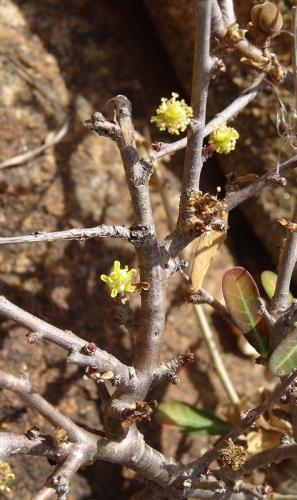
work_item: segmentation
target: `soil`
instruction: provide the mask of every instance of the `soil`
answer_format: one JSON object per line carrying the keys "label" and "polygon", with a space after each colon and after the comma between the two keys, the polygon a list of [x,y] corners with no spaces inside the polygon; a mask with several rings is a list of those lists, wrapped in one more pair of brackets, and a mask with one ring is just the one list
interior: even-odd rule
{"label": "soil", "polygon": [[[1,0],[0,5],[1,70],[0,83],[1,161],[42,143],[50,131],[55,130],[69,119],[69,132],[58,145],[26,164],[0,171],[1,206],[0,225],[1,236],[74,227],[89,227],[99,224],[133,224],[133,219],[119,154],[112,143],[89,132],[82,124],[94,110],[104,110],[105,101],[120,93],[132,100],[136,129],[142,133],[161,96],[167,96],[174,90],[183,93],[144,8],[138,0],[101,0],[43,1]],[[1,247],[0,260],[1,293],[25,309],[62,328],[70,330],[116,355],[124,362],[131,361],[131,343],[126,331],[114,321],[115,309],[99,279],[100,274],[109,270],[115,258],[131,266],[136,263],[133,249],[127,242],[95,240]],[[86,426],[101,429],[100,402],[95,384],[83,378],[82,369],[65,363],[65,352],[49,343],[29,345],[26,340],[26,329],[3,319],[1,325],[0,348],[0,368],[17,375],[27,367],[33,387],[73,420]],[[180,372],[181,383],[178,387],[166,383],[149,397],[159,401],[182,400],[225,417],[230,413],[230,406],[213,368],[190,305],[184,302],[182,277],[175,275],[169,282],[166,335],[162,351],[162,361],[191,349],[197,361]],[[258,280],[260,271],[273,268],[270,259],[239,212],[235,212],[230,221],[230,236],[213,263],[204,286],[221,300],[220,280],[224,271],[234,264],[244,265]],[[69,500],[127,499],[142,486],[131,471],[123,470],[117,465],[100,462],[81,471],[72,482]],[[215,315],[207,311],[226,365],[245,407],[258,388],[269,382],[261,365],[255,365],[254,358],[243,354],[239,347],[235,333]],[[148,443],[186,463],[207,449],[209,438],[183,435],[177,431],[160,427],[155,418],[141,427]],[[29,500],[43,483],[51,468],[45,459],[15,457],[11,462],[16,478],[12,485],[14,500]],[[0,392],[0,429],[22,432],[36,424],[45,433],[50,426],[12,393]],[[173,210],[177,210],[179,181],[183,156],[179,153],[164,170]],[[203,179],[205,188],[213,192],[225,181],[215,160],[208,163]],[[152,184],[152,200],[160,236],[165,236],[168,231],[165,214],[156,187]],[[161,135],[152,129],[153,138],[160,140]]]}

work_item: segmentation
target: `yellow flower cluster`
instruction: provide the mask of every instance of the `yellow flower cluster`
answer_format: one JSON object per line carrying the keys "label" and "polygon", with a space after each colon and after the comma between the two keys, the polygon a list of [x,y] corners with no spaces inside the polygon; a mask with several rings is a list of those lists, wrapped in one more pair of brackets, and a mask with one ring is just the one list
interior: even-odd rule
{"label": "yellow flower cluster", "polygon": [[230,127],[223,123],[214,130],[211,134],[209,140],[209,144],[211,144],[216,152],[222,154],[227,154],[234,150],[236,145],[236,141],[239,137],[238,132],[234,128]]}
{"label": "yellow flower cluster", "polygon": [[12,471],[9,464],[6,462],[0,461],[0,496],[2,492],[3,493],[7,494],[11,494],[11,489],[8,485],[9,482],[15,479],[15,475]]}
{"label": "yellow flower cluster", "polygon": [[179,94],[172,92],[172,96],[170,99],[162,97],[160,106],[156,110],[156,115],[151,117],[151,123],[155,123],[158,128],[162,131],[167,130],[170,134],[174,134],[178,135],[186,129],[190,121],[190,119],[193,115],[193,111],[191,107],[187,105],[184,99],[178,100]]}
{"label": "yellow flower cluster", "polygon": [[101,280],[106,283],[110,292],[110,296],[113,298],[116,298],[118,294],[128,293],[132,293],[136,290],[136,286],[131,283],[135,278],[137,274],[137,270],[133,268],[129,270],[127,264],[122,270],[120,261],[114,261],[113,271],[108,275],[101,274]]}
{"label": "yellow flower cluster", "polygon": [[239,41],[245,38],[245,36],[248,30],[240,28],[238,23],[235,23],[230,26],[229,27],[227,31],[228,36],[235,42]]}

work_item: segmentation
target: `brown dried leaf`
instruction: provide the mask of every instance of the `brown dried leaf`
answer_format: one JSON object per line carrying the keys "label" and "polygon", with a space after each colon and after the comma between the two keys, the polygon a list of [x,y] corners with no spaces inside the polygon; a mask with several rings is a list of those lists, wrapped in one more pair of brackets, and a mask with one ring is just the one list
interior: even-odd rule
{"label": "brown dried leaf", "polygon": [[[197,240],[196,247],[194,252],[192,269],[191,278],[193,290],[195,291],[201,288],[206,274],[210,265],[212,261],[219,249],[222,244],[226,238],[226,233],[213,230],[210,230],[200,236]],[[228,214],[224,213],[223,218],[227,223]]]}
{"label": "brown dried leaf", "polygon": [[276,431],[266,430],[260,428],[256,431],[252,431],[247,434],[247,450],[249,454],[253,454],[257,453],[273,448],[281,444],[282,433]]}

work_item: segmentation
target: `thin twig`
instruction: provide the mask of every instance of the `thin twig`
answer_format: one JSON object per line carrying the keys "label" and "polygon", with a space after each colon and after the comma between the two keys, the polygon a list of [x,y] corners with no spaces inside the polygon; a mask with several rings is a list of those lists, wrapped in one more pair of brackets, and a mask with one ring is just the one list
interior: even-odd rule
{"label": "thin twig", "polygon": [[233,320],[228,310],[225,305],[211,295],[209,292],[202,288],[194,292],[189,292],[187,295],[187,299],[190,303],[197,304],[207,304],[211,306],[223,319],[233,322]]}
{"label": "thin twig", "polygon": [[56,344],[65,349],[70,353],[80,355],[73,359],[70,355],[70,361],[74,362],[82,366],[89,366],[103,373],[111,370],[122,385],[129,384],[135,375],[133,368],[125,365],[112,355],[98,348],[92,352],[92,355],[83,354],[85,346],[89,343],[69,331],[64,331],[40,319],[17,306],[2,296],[0,296],[0,314],[12,320],[29,328],[33,334],[35,340],[47,340]]}
{"label": "thin twig", "polygon": [[27,235],[8,237],[0,237],[0,245],[9,244],[27,243],[46,242],[50,242],[60,240],[78,240],[83,241],[91,238],[100,237],[112,237],[132,241],[132,240],[137,241],[137,239],[141,240],[141,231],[136,230],[132,230],[123,226],[114,226],[100,225],[100,226],[89,228],[74,228],[61,231],[49,232],[38,231]]}
{"label": "thin twig", "polygon": [[0,370],[0,387],[3,389],[7,389],[21,397],[25,402],[35,409],[48,421],[55,427],[62,427],[67,432],[69,439],[78,444],[84,440],[87,433],[68,418],[61,413],[49,403],[41,396],[35,392],[27,379],[13,376]]}
{"label": "thin twig", "polygon": [[47,149],[53,146],[61,141],[68,131],[69,125],[68,120],[62,127],[62,128],[57,131],[50,133],[44,144],[34,149],[21,154],[15,156],[4,161],[0,162],[0,169],[22,165],[27,162],[33,159],[39,155]]}
{"label": "thin twig", "polygon": [[[294,156],[293,158],[276,167],[276,168],[264,174],[254,182],[238,191],[233,191],[227,194],[224,200],[226,207],[226,211],[228,212],[258,193],[267,186],[281,181],[286,175],[297,167],[297,156]],[[168,253],[169,257],[174,258],[190,243],[202,233],[198,231],[184,233],[174,232],[165,238],[163,243],[165,248]]]}
{"label": "thin twig", "polygon": [[71,443],[61,443],[58,450],[54,448],[44,436],[40,435],[30,438],[23,434],[19,434],[1,431],[0,434],[0,460],[7,460],[7,458],[16,455],[21,455],[42,456],[52,460],[52,461],[59,462],[65,459],[73,446]]}
{"label": "thin twig", "polygon": [[62,240],[75,240],[84,241],[93,238],[116,238],[133,242],[135,244],[139,243],[140,245],[146,234],[146,228],[144,227],[137,229],[130,229],[124,226],[106,226],[104,223],[99,226],[79,229],[74,228],[72,229],[66,229],[63,231],[55,231],[48,233],[41,231],[37,231],[33,233],[20,236],[8,236],[0,238],[0,245],[9,245],[17,243],[31,243],[48,242]]}
{"label": "thin twig", "polygon": [[[282,313],[288,306],[288,298],[290,290],[290,286],[293,272],[296,264],[297,256],[297,233],[290,231],[285,241],[285,244],[281,254],[278,271],[275,293],[272,299],[271,308],[274,314]],[[292,219],[293,224],[297,222],[297,201]]]}
{"label": "thin twig", "polygon": [[205,472],[211,463],[218,458],[220,450],[228,446],[228,442],[230,437],[234,443],[239,437],[242,434],[252,426],[257,420],[263,414],[276,402],[284,395],[292,382],[293,382],[297,375],[297,369],[288,376],[284,377],[282,381],[264,401],[257,407],[251,410],[247,413],[246,417],[242,419],[238,426],[235,427],[209,451],[186,467],[185,469],[190,472],[196,477],[198,477]]}
{"label": "thin twig", "polygon": [[[288,297],[292,275],[296,264],[297,256],[297,233],[288,233],[280,258],[277,281],[274,295],[271,304],[271,310],[276,314],[282,312],[288,305]],[[292,31],[294,35],[294,40],[292,54],[293,75],[294,85],[294,96],[295,100],[294,113],[295,123],[297,123],[297,11],[296,7],[292,7]],[[296,201],[292,220],[293,224],[297,222],[297,203]]]}
{"label": "thin twig", "polygon": [[187,139],[187,145],[184,166],[178,222],[178,228],[183,225],[187,207],[188,198],[192,191],[199,191],[200,177],[203,165],[202,152],[205,123],[208,90],[211,77],[212,62],[210,56],[211,17],[212,7],[212,2],[208,0],[195,0],[196,28],[193,67],[192,90],[191,103],[193,110],[193,121],[195,128],[189,128]]}
{"label": "thin twig", "polygon": [[69,491],[69,483],[71,479],[74,475],[80,468],[80,467],[86,463],[86,456],[83,446],[79,447],[81,448],[77,448],[72,451],[62,464],[58,465],[54,471],[49,477],[46,482],[46,485],[34,496],[32,500],[43,500],[52,498],[53,495],[57,495],[58,500],[67,500],[67,494]]}
{"label": "thin twig", "polygon": [[219,351],[211,329],[209,325],[205,314],[202,305],[193,304],[194,311],[199,325],[202,331],[203,337],[206,343],[207,347],[210,357],[213,362],[215,369],[220,380],[230,401],[235,409],[239,407],[240,400],[237,393],[235,388],[226,369]]}
{"label": "thin twig", "polygon": [[294,105],[295,118],[296,120],[297,112],[297,10],[296,6],[293,6],[291,10],[292,14],[292,29],[293,37],[294,43],[293,41],[292,60],[293,80],[294,84],[294,91],[295,107]]}
{"label": "thin twig", "polygon": [[243,188],[238,191],[231,192],[226,195],[224,202],[226,203],[228,212],[258,193],[267,186],[271,184],[275,184],[281,181],[282,177],[286,176],[286,175],[297,167],[297,156],[295,156],[289,160],[288,160],[275,168],[264,174],[255,181],[249,185]]}

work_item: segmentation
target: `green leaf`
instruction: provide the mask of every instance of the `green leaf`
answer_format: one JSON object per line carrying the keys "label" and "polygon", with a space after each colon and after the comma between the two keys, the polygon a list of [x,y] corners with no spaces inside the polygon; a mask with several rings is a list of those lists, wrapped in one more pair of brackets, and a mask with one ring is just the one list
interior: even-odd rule
{"label": "green leaf", "polygon": [[254,347],[261,356],[267,358],[269,350],[269,344],[267,326],[264,318],[260,315],[259,310],[261,304],[259,291],[257,285],[248,271],[241,267],[234,267],[226,272],[223,277],[222,284],[224,298],[228,309],[233,320],[244,335],[249,343]]}
{"label": "green leaf", "polygon": [[174,425],[178,427],[182,432],[195,434],[198,435],[222,435],[228,432],[231,427],[227,422],[204,410],[200,410],[186,403],[180,402],[167,402],[169,403],[164,403],[159,406],[157,412],[159,419],[162,423]]}
{"label": "green leaf", "polygon": [[[273,297],[275,291],[277,279],[277,274],[271,271],[267,270],[261,273],[261,279],[262,285],[266,293],[270,299]],[[293,299],[293,297],[291,293],[289,293],[288,300],[289,298],[288,302],[291,303]]]}
{"label": "green leaf", "polygon": [[297,366],[297,328],[294,331],[287,335],[285,339],[279,344],[273,352],[269,360],[269,366],[271,370],[274,374],[279,376],[291,373]]}

